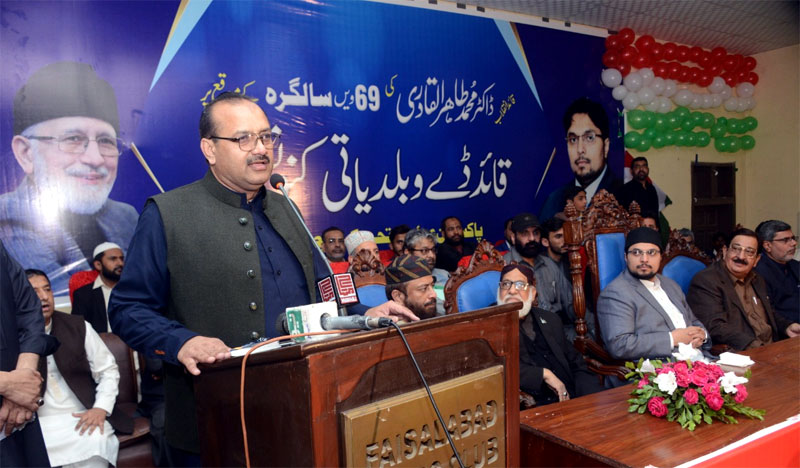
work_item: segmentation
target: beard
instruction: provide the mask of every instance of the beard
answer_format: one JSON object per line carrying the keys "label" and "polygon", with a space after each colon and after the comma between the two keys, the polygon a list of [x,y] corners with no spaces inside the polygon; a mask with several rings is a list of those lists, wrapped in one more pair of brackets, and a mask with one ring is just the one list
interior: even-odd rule
{"label": "beard", "polygon": [[111,270],[107,269],[104,265],[102,266],[101,267],[101,272],[102,276],[109,280],[116,282],[120,281],[121,275],[121,268],[119,272],[117,272],[115,268],[115,270]]}
{"label": "beard", "polygon": [[[32,175],[34,183],[42,197],[42,206],[46,207],[50,206],[57,207],[58,211],[69,211],[73,213],[89,215],[94,214],[102,208],[106,201],[115,181],[115,176],[111,176],[109,170],[103,166],[94,169],[81,163],[77,163],[63,169],[52,169],[54,171],[63,171],[63,174],[51,174],[51,169],[46,162],[42,156],[35,154],[33,160],[34,170]],[[80,178],[91,174],[98,174],[104,177],[104,181],[97,185],[88,185],[80,183]]]}
{"label": "beard", "polygon": [[[519,311],[519,320],[523,320],[529,313],[532,307],[534,299],[534,295],[532,293],[527,300],[522,302],[523,306]],[[509,303],[502,300],[500,296],[500,291],[498,288],[497,297],[497,301],[496,301],[498,305],[503,305]]]}
{"label": "beard", "polygon": [[632,276],[633,276],[638,279],[651,280],[656,275],[656,271],[652,270],[650,273],[642,274],[635,270],[629,270]]}
{"label": "beard", "polygon": [[596,180],[601,173],[605,166],[604,166],[597,170],[592,170],[582,175],[575,175],[576,180],[578,181],[581,187],[585,187],[589,185]]}
{"label": "beard", "polygon": [[452,238],[445,237],[444,242],[445,243],[451,246],[461,246],[463,243],[463,237],[461,236],[457,236]]}
{"label": "beard", "polygon": [[404,305],[416,315],[421,319],[432,318],[436,316],[436,298],[428,300],[427,302],[421,304],[415,303],[411,303],[410,301],[406,300]]}
{"label": "beard", "polygon": [[542,244],[537,241],[531,241],[523,245],[517,241],[515,244],[515,248],[520,255],[524,258],[534,258],[540,254],[542,250]]}

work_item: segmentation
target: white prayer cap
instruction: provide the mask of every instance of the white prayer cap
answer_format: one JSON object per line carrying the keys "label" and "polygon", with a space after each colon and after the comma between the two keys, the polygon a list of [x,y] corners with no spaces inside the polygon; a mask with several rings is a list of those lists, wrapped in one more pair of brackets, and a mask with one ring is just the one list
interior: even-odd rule
{"label": "white prayer cap", "polygon": [[363,243],[370,241],[374,242],[374,237],[372,233],[368,231],[363,231],[357,230],[350,233],[344,240],[347,251],[349,256],[352,256],[357,247]]}
{"label": "white prayer cap", "polygon": [[98,255],[107,251],[111,249],[118,249],[122,250],[118,244],[111,242],[103,242],[95,247],[93,254],[93,258],[97,258]]}

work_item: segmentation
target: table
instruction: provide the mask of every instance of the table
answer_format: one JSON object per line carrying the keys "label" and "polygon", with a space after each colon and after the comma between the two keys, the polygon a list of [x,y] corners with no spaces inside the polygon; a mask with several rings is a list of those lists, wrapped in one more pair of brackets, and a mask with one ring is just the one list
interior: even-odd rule
{"label": "table", "polygon": [[521,438],[521,461],[523,466],[600,466],[631,467],[652,465],[662,467],[679,465],[726,446],[764,428],[777,424],[800,413],[800,337],[786,340],[742,353],[750,356],[754,361],[751,380],[747,385],[749,396],[745,403],[749,406],[766,410],[764,421],[752,420],[743,416],[736,416],[740,424],[725,424],[717,420],[711,425],[702,424],[692,432],[681,428],[679,424],[647,415],[627,413],[630,385],[559,403],[526,410],[520,414]]}

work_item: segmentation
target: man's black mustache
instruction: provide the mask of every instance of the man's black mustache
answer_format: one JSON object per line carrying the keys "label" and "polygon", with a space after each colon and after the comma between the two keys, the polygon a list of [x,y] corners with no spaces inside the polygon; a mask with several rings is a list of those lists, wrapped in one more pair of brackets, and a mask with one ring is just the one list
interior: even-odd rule
{"label": "man's black mustache", "polygon": [[739,264],[746,266],[749,263],[745,260],[737,258],[735,258],[734,257],[733,262]]}

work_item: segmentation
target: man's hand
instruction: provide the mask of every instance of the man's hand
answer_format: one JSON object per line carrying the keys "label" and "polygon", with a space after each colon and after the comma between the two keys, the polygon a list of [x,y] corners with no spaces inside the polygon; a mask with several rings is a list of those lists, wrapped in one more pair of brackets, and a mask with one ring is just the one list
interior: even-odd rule
{"label": "man's hand", "polygon": [[386,317],[395,322],[401,321],[419,321],[420,319],[406,307],[394,301],[387,301],[380,305],[369,309],[366,311],[365,316],[374,317]]}
{"label": "man's hand", "polygon": [[79,418],[75,428],[76,431],[80,431],[80,435],[82,435],[88,430],[90,436],[97,427],[102,435],[104,430],[104,425],[107,415],[106,411],[100,408],[93,408],[81,413],[72,413],[72,416]]}
{"label": "man's hand", "polygon": [[800,323],[793,323],[787,327],[785,331],[787,336],[790,338],[794,338],[795,337],[800,336]]}
{"label": "man's hand", "polygon": [[21,426],[32,419],[34,413],[8,399],[4,398],[2,404],[0,407],[0,428],[4,427],[6,436],[10,436],[15,427]]}
{"label": "man's hand", "polygon": [[230,348],[218,338],[199,336],[195,336],[184,343],[180,349],[177,356],[178,359],[192,375],[199,375],[200,371],[197,366],[198,363],[213,363],[213,362],[230,358]]}
{"label": "man's hand", "polygon": [[38,402],[41,387],[43,380],[39,372],[34,369],[26,368],[19,368],[8,372],[0,372],[0,394],[3,394],[4,400],[10,400],[29,411],[34,412],[38,410]]}
{"label": "man's hand", "polygon": [[565,386],[561,380],[557,378],[553,372],[546,368],[543,368],[543,377],[546,384],[558,395],[559,401],[565,401],[570,399],[570,397]]}
{"label": "man's hand", "polygon": [[690,344],[696,348],[702,345],[702,344],[705,339],[705,332],[701,327],[691,326],[686,328],[676,329],[671,332],[671,333],[675,347],[679,343]]}

